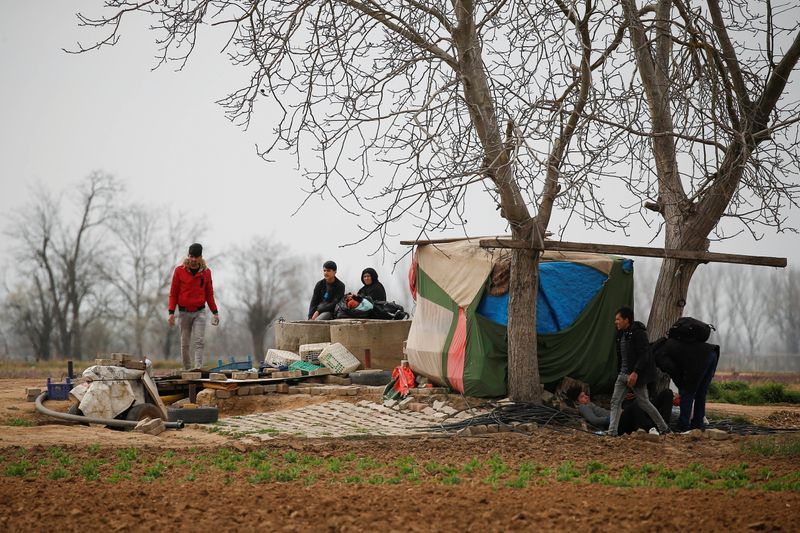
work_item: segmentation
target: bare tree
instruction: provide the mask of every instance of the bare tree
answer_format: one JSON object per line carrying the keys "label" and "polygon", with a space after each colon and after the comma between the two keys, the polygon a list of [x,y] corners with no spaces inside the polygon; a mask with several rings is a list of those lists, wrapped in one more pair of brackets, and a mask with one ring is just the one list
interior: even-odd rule
{"label": "bare tree", "polygon": [[48,296],[54,319],[58,340],[56,344],[57,354],[63,356],[78,357],[82,355],[81,333],[83,328],[101,316],[106,298],[98,283],[95,259],[102,256],[98,231],[107,220],[120,187],[112,176],[95,171],[79,185],[74,203],[76,223],[64,212],[59,202],[48,192],[41,188],[35,192],[36,196],[30,205],[15,213],[12,237],[18,242],[18,254],[23,263],[32,267],[36,276],[41,276],[41,283]]}
{"label": "bare tree", "polygon": [[769,287],[767,302],[769,319],[774,323],[777,336],[780,341],[779,349],[789,354],[800,355],[800,270],[795,268],[784,271],[772,271],[770,278],[770,282],[764,286]]}
{"label": "bare tree", "polygon": [[303,291],[305,287],[299,281],[299,267],[301,260],[291,255],[285,245],[264,237],[256,237],[245,247],[238,248],[231,254],[236,273],[233,281],[235,306],[241,308],[245,324],[251,338],[253,355],[257,358],[263,355],[267,328],[281,313],[286,311],[298,300],[304,297]]}
{"label": "bare tree", "polygon": [[100,266],[99,273],[102,279],[114,287],[120,300],[120,318],[130,333],[122,336],[133,341],[126,349],[143,356],[146,352],[148,332],[154,328],[159,339],[163,338],[164,323],[159,327],[153,323],[164,314],[172,273],[181,249],[186,247],[189,240],[189,227],[196,237],[202,225],[183,214],[164,216],[165,209],[148,207],[137,203],[120,207],[109,221],[109,226],[112,230],[108,253]]}
{"label": "bare tree", "polygon": [[[723,217],[736,220],[757,239],[760,227],[785,231],[783,213],[785,205],[798,205],[798,184],[789,177],[798,171],[798,101],[783,102],[789,78],[800,60],[800,8],[788,4],[780,7],[776,17],[770,0],[756,6],[749,2],[734,0],[723,5],[717,0],[708,0],[701,6],[682,0],[658,0],[647,10],[639,10],[636,0],[621,0],[629,26],[635,61],[648,109],[631,116],[621,127],[632,133],[630,153],[636,169],[643,168],[645,177],[655,175],[656,184],[646,179],[636,189],[644,199],[657,189],[657,201],[644,204],[662,216],[666,249],[708,250],[710,236],[723,239],[731,235],[720,223]],[[661,336],[682,313],[697,261],[667,259],[662,262],[648,325],[652,335]]]}
{"label": "bare tree", "polygon": [[[253,69],[250,81],[221,100],[235,121],[248,125],[258,98],[273,98],[280,111],[273,139],[262,153],[266,158],[275,147],[293,150],[311,185],[309,194],[329,194],[345,211],[366,216],[364,239],[376,235],[384,246],[392,224],[402,216],[417,221],[420,234],[466,225],[467,190],[476,187],[486,189],[515,238],[532,246],[512,251],[509,313],[509,394],[515,400],[538,401],[540,397],[535,322],[539,248],[555,207],[570,208],[586,220],[601,221],[604,207],[594,194],[594,184],[611,158],[614,135],[589,119],[606,115],[605,99],[592,89],[614,69],[606,59],[621,44],[625,26],[613,7],[593,2],[464,1],[344,0],[317,2],[294,0],[147,2],[139,4],[110,0],[110,15],[96,18],[78,15],[82,25],[108,30],[92,46],[78,45],[78,53],[117,43],[121,24],[133,11],[149,15],[152,28],[158,32],[159,65],[176,59],[182,66],[193,52],[202,23],[229,29],[226,50],[234,63]],[[375,167],[390,177],[378,183],[372,178]],[[316,161],[305,158],[312,151]]]}
{"label": "bare tree", "polygon": [[5,304],[9,312],[12,322],[11,326],[14,332],[25,339],[31,345],[36,360],[49,360],[52,356],[54,325],[54,315],[51,302],[40,277],[40,273],[33,273],[31,282],[22,282],[13,289],[7,291]]}

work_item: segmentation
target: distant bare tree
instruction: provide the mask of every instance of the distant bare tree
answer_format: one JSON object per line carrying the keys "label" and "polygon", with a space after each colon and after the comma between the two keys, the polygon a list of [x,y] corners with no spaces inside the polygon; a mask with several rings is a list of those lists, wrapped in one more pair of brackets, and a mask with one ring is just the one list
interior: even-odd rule
{"label": "distant bare tree", "polygon": [[31,346],[36,360],[49,360],[52,356],[54,325],[54,316],[52,304],[38,273],[34,272],[31,277],[31,281],[19,283],[16,287],[7,291],[5,306],[9,311],[12,330],[18,335],[24,338]]}
{"label": "distant bare tree", "polygon": [[109,251],[100,271],[102,278],[114,287],[121,300],[121,317],[126,327],[130,327],[131,333],[123,336],[133,340],[133,346],[126,349],[145,356],[148,331],[154,327],[160,341],[164,335],[175,328],[166,328],[164,323],[154,324],[164,314],[167,304],[167,296],[174,268],[179,261],[180,251],[188,246],[190,233],[199,239],[203,225],[184,214],[163,214],[168,210],[137,204],[119,207],[109,222],[113,239],[109,244]]}
{"label": "distant bare tree", "polygon": [[769,318],[774,324],[780,343],[780,349],[789,354],[800,355],[800,269],[792,268],[785,271],[772,271],[769,282],[765,286],[769,288],[767,296],[768,314]]}
{"label": "distant bare tree", "polygon": [[21,262],[30,267],[47,294],[58,337],[56,345],[58,355],[80,358],[83,354],[81,333],[84,327],[103,315],[106,296],[99,285],[95,259],[102,256],[99,230],[107,221],[120,186],[112,176],[101,172],[93,172],[78,186],[74,204],[76,211],[73,218],[64,213],[59,201],[43,188],[34,191],[36,196],[29,205],[15,212],[11,236],[17,241],[17,249]]}
{"label": "distant bare tree", "polygon": [[767,312],[764,299],[767,295],[759,285],[758,274],[753,274],[752,269],[742,268],[735,269],[727,267],[726,288],[729,294],[730,307],[729,312],[743,352],[751,356],[759,355],[757,347],[765,336],[765,330],[769,325]]}
{"label": "distant bare tree", "polygon": [[245,247],[237,248],[231,255],[231,261],[235,266],[235,277],[233,281],[233,306],[241,308],[241,314],[251,337],[253,354],[255,358],[263,357],[267,327],[282,313],[291,308],[300,299],[305,297],[304,292],[307,288],[300,283],[301,259],[292,256],[286,246],[265,237],[256,237]]}

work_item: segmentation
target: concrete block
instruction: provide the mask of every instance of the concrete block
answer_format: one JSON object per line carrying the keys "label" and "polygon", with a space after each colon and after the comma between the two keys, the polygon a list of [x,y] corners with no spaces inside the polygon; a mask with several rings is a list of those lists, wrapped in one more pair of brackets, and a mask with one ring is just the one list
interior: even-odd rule
{"label": "concrete block", "polygon": [[249,387],[250,389],[250,394],[253,395],[260,395],[264,394],[264,385],[254,385]]}
{"label": "concrete block", "polygon": [[232,379],[241,380],[258,379],[258,372],[241,371],[237,371],[232,373]]}
{"label": "concrete block", "polygon": [[264,393],[273,393],[277,391],[277,385],[273,384],[269,384],[271,385],[264,385]]}
{"label": "concrete block", "polygon": [[240,396],[249,396],[251,392],[251,388],[249,387],[239,387],[236,391],[237,395]]}
{"label": "concrete block", "polygon": [[707,429],[705,432],[708,438],[719,441],[723,440],[727,440],[731,438],[730,434],[722,430],[718,429]]}
{"label": "concrete block", "polygon": [[288,394],[289,392],[289,385],[285,383],[281,383],[276,385],[276,392],[279,393],[284,394]]}
{"label": "concrete block", "polygon": [[165,424],[160,418],[152,419],[148,417],[138,423],[134,429],[136,431],[152,435],[158,435],[166,430]]}
{"label": "concrete block", "polygon": [[421,412],[427,415],[432,416],[437,412],[431,407],[425,407]]}
{"label": "concrete block", "polygon": [[330,374],[324,377],[324,383],[334,385],[340,385],[347,386],[352,384],[350,378],[343,377],[336,375]]}
{"label": "concrete block", "polygon": [[446,404],[446,403],[442,401],[437,400],[433,402],[432,406],[434,410],[441,410]]}
{"label": "concrete block", "polygon": [[181,375],[181,379],[186,380],[194,380],[201,379],[202,377],[202,373],[200,372],[182,372]]}
{"label": "concrete block", "polygon": [[420,413],[424,411],[424,409],[428,408],[429,407],[425,404],[420,402],[411,402],[406,405],[406,408],[410,411]]}
{"label": "concrete block", "polygon": [[227,399],[232,397],[232,393],[231,391],[223,390],[216,390],[216,394],[215,394],[217,399]]}
{"label": "concrete block", "polygon": [[42,392],[40,388],[32,387],[27,387],[26,390],[26,395],[27,401],[31,402],[35,401],[35,400],[41,393]]}
{"label": "concrete block", "polygon": [[307,387],[290,386],[289,389],[289,394],[297,394],[308,393],[311,389]]}
{"label": "concrete block", "polygon": [[223,373],[210,373],[209,378],[212,381],[227,381],[227,375]]}

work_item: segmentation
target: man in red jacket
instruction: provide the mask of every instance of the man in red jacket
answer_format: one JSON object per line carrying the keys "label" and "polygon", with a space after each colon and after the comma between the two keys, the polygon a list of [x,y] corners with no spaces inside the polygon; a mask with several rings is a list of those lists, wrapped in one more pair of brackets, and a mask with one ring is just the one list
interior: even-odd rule
{"label": "man in red jacket", "polygon": [[215,301],[211,273],[202,257],[202,245],[194,242],[189,248],[187,257],[182,264],[175,268],[170,291],[169,302],[169,315],[168,322],[170,327],[175,326],[175,309],[179,309],[179,324],[181,335],[181,355],[184,370],[192,368],[190,358],[190,347],[193,333],[194,335],[194,369],[202,369],[206,318],[206,303],[213,314],[212,325],[216,326],[219,322],[218,310]]}

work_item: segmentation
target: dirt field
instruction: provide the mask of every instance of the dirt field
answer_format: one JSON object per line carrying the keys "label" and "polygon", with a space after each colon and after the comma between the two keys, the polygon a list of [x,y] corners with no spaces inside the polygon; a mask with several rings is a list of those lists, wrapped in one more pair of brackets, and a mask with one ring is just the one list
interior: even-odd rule
{"label": "dirt field", "polygon": [[[387,530],[436,531],[586,530],[663,531],[674,530],[797,531],[800,514],[800,434],[785,434],[780,437],[740,437],[719,441],[674,435],[652,442],[632,436],[608,439],[578,431],[541,428],[528,435],[503,433],[480,437],[319,439],[281,439],[265,442],[232,439],[195,426],[156,437],[92,427],[72,426],[38,415],[24,397],[24,386],[41,386],[41,380],[0,380],[0,531],[74,530],[99,527],[113,531],[196,530],[211,527],[224,530],[339,531]],[[239,414],[256,409],[276,410],[297,406],[291,396],[273,395],[227,406],[223,412]],[[763,423],[782,411],[785,425],[800,409],[780,406],[745,413]],[[742,409],[719,404],[709,409],[742,416]],[[48,407],[66,409],[67,403],[48,402]]]}

